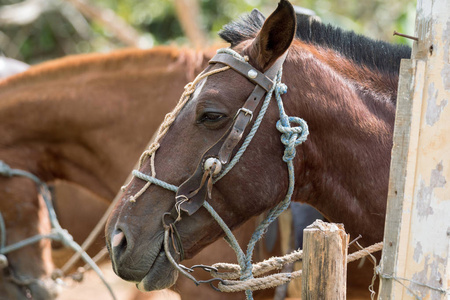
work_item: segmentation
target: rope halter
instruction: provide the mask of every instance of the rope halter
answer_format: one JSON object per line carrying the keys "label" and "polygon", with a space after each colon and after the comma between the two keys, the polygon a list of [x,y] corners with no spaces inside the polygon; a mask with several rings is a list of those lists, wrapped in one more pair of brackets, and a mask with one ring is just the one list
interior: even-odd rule
{"label": "rope halter", "polygon": [[[188,84],[176,108],[166,118],[159,130],[155,141],[141,157],[141,164],[145,156],[150,156],[152,175],[147,175],[135,169],[132,174],[136,177],[146,181],[146,185],[129,200],[134,202],[152,183],[177,193],[175,208],[174,222],[170,225],[163,222],[165,230],[164,247],[167,257],[174,267],[197,284],[219,280],[218,289],[225,290],[226,281],[219,279],[214,279],[207,281],[199,281],[189,274],[192,270],[177,263],[170,253],[169,241],[171,236],[174,245],[173,231],[176,223],[181,217],[181,210],[192,216],[202,205],[218,223],[225,232],[227,241],[236,253],[240,269],[240,280],[246,281],[253,278],[251,261],[255,244],[262,236],[270,223],[274,220],[289,206],[294,187],[294,174],[293,159],[295,155],[295,147],[305,141],[309,132],[306,122],[299,118],[287,116],[284,110],[281,95],[287,92],[287,86],[281,83],[282,68],[287,52],[275,62],[273,66],[264,74],[258,71],[247,62],[248,58],[243,57],[232,49],[225,48],[217,51],[217,55],[209,62],[213,64],[220,63],[227,66],[205,73],[201,73],[192,84]],[[230,171],[242,156],[259,128],[273,95],[275,95],[281,119],[277,122],[276,128],[282,133],[281,141],[285,146],[283,160],[288,164],[289,186],[285,199],[268,212],[266,219],[262,221],[256,229],[247,247],[246,253],[242,250],[228,226],[205,199],[211,199],[211,189],[213,185]],[[203,78],[231,68],[256,85],[253,91],[243,106],[237,112],[232,125],[222,138],[204,153],[196,170],[192,176],[179,187],[157,179],[154,164],[155,153],[159,146],[159,142],[194,90],[194,86]],[[231,154],[243,137],[244,131],[253,119],[257,106],[262,106],[249,132],[234,157],[230,160]],[[247,299],[253,299],[252,290],[248,289],[246,293]],[[217,271],[211,267],[210,271]],[[298,125],[292,128],[293,123]]]}
{"label": "rope halter", "polygon": [[[52,231],[48,234],[39,234],[25,239],[11,245],[6,245],[6,226],[2,215],[0,211],[0,268],[2,265],[5,269],[8,265],[7,254],[27,246],[38,242],[43,239],[48,239],[61,242],[66,246],[81,254],[82,259],[94,270],[107,288],[112,298],[116,299],[115,295],[112,289],[105,279],[100,269],[88,254],[83,250],[79,244],[75,242],[67,230],[62,228],[58,220],[52,203],[50,191],[46,183],[41,180],[35,175],[27,171],[12,168],[4,162],[0,160],[0,176],[8,177],[19,176],[25,177],[32,180],[37,186],[39,192],[39,196],[44,200],[49,215]],[[57,269],[54,275],[58,275]]]}

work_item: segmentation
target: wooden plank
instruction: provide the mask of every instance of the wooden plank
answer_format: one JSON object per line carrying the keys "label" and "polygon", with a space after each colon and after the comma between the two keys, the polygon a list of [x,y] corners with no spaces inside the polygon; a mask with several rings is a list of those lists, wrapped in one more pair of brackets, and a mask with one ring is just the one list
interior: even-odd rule
{"label": "wooden plank", "polygon": [[317,219],[313,224],[309,226],[304,230],[303,245],[303,262],[302,285],[302,300],[317,299],[327,299],[346,300],[347,259],[347,250],[349,237],[346,233],[342,224],[327,223]]}
{"label": "wooden plank", "polygon": [[[401,65],[396,117],[394,135],[394,143],[392,153],[387,209],[387,214],[385,223],[384,246],[382,259],[383,271],[387,274],[394,274],[396,266],[393,262],[403,258],[398,256],[398,250],[403,238],[409,236],[409,222],[414,186],[414,176],[408,176],[407,172],[414,172],[414,168],[408,167],[414,165],[417,159],[417,147],[418,141],[421,106],[422,102],[413,102],[414,94],[420,98],[424,82],[423,74],[425,66],[424,62],[420,61],[418,65],[410,60],[403,60]],[[392,287],[392,281],[381,278],[381,283],[383,286],[383,291],[380,295],[382,300],[386,296],[390,295]]]}
{"label": "wooden plank", "polygon": [[379,299],[450,299],[450,259],[450,146],[450,98],[450,0],[419,0],[417,6],[416,35],[420,39],[413,47],[412,59],[402,63],[401,76],[399,84],[397,111],[392,158],[383,254],[380,269],[381,282]]}

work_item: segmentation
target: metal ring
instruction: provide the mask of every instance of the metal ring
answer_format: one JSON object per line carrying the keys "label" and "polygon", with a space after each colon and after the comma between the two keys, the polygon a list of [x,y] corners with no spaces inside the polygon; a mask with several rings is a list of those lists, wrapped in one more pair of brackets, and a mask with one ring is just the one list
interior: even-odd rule
{"label": "metal ring", "polygon": [[223,284],[226,282],[223,279],[219,278],[213,278],[209,280],[199,281],[197,282],[200,283],[209,283],[210,287],[214,289],[215,291],[222,292],[221,290],[213,285],[213,282],[218,281]]}
{"label": "metal ring", "polygon": [[[169,212],[165,212],[162,216],[162,224],[165,229],[169,229],[171,224],[174,224],[176,220],[177,219],[173,218],[172,214]],[[165,221],[165,217],[167,216],[171,217],[174,221],[170,223],[166,224]]]}
{"label": "metal ring", "polygon": [[180,267],[181,268],[187,272],[190,273],[194,272],[193,268],[189,268],[181,264],[178,264]]}
{"label": "metal ring", "polygon": [[204,271],[211,272],[211,271],[218,272],[218,269],[214,267],[210,266],[204,265],[199,264],[199,265],[190,266],[192,267],[189,269],[193,269],[200,268],[204,270]]}

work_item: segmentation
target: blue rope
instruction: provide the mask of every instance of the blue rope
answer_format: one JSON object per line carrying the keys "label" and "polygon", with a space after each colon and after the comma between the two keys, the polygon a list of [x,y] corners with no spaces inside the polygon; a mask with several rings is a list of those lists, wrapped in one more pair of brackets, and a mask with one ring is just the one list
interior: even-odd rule
{"label": "blue rope", "polygon": [[237,257],[238,263],[241,267],[245,265],[245,261],[246,257],[239,244],[235,237],[230,229],[223,220],[217,213],[210,204],[206,201],[203,204],[203,205],[218,223],[225,233],[227,238],[226,241],[228,242],[232,249],[234,249]]}
{"label": "blue rope", "polygon": [[[229,228],[223,220],[215,211],[209,203],[205,201],[203,205],[217,222],[225,232],[227,241],[236,253],[239,264],[241,268],[241,274],[240,279],[244,281],[253,277],[252,270],[253,266],[251,261],[256,243],[260,240],[270,224],[289,206],[293,192],[295,183],[295,177],[293,159],[296,153],[295,147],[305,141],[309,133],[307,124],[303,119],[296,117],[290,117],[286,115],[281,97],[281,95],[287,92],[287,86],[281,83],[282,73],[281,67],[276,76],[274,85],[265,98],[260,111],[249,133],[237,153],[219,176],[213,181],[215,183],[226,175],[236,164],[242,156],[256,133],[262,121],[274,92],[280,115],[280,120],[276,122],[276,127],[281,133],[281,141],[285,147],[283,159],[287,164],[288,170],[288,190],[283,201],[282,201],[269,211],[267,216],[258,226],[252,236],[247,247],[245,256],[236,239]],[[139,178],[150,182],[172,191],[176,192],[178,187],[172,185],[148,175],[144,174],[137,170],[133,170],[133,175]],[[218,50],[218,53],[227,53],[242,61],[247,61],[242,56],[233,50],[227,48]],[[247,300],[252,300],[253,298],[251,290],[245,290]],[[299,125],[292,128],[291,123]]]}
{"label": "blue rope", "polygon": [[135,177],[142,179],[142,180],[150,182],[166,189],[172,191],[176,193],[178,189],[178,187],[176,186],[163,181],[149,175],[147,175],[143,173],[138,170],[133,170],[132,173]]}

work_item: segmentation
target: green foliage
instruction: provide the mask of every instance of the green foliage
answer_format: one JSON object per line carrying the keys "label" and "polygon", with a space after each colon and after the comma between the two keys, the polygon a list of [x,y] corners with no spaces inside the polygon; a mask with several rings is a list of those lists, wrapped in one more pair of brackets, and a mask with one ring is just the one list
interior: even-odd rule
{"label": "green foliage", "polygon": [[[102,24],[87,19],[74,9],[72,5],[63,0],[47,0],[55,4],[53,8],[45,11],[33,23],[23,26],[0,26],[0,53],[31,63],[35,63],[69,54],[108,51],[125,46]],[[290,0],[293,4],[314,10],[322,21],[375,38],[398,43],[409,43],[409,40],[391,36],[394,30],[412,35],[414,31],[415,0],[399,0],[395,1],[377,0]],[[112,10],[134,28],[145,38],[147,45],[174,44],[181,45],[189,42],[185,36],[177,16],[173,0],[90,0],[90,4],[106,11]],[[256,7],[267,16],[275,8],[278,1],[272,0],[197,0],[200,8],[198,19],[211,44],[218,40],[217,33],[223,25]],[[0,0],[0,6],[22,2],[22,0]],[[77,27],[84,22],[85,26]]]}

